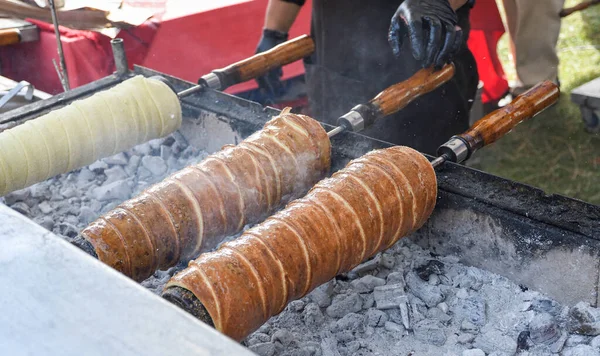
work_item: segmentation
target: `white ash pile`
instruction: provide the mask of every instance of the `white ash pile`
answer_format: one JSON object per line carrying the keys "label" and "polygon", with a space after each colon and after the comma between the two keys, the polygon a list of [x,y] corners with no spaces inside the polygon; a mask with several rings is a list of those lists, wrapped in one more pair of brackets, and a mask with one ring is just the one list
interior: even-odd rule
{"label": "white ash pile", "polygon": [[407,239],[403,239],[390,249],[361,265],[345,276],[341,276],[318,288],[303,299],[293,302],[279,315],[275,317],[243,342],[252,350],[261,356],[282,355],[308,355],[335,356],[355,355],[474,356],[533,355],[600,356],[600,310],[581,303],[572,308],[562,306],[538,293],[522,288],[505,278],[486,271],[460,264],[456,257],[437,257]]}

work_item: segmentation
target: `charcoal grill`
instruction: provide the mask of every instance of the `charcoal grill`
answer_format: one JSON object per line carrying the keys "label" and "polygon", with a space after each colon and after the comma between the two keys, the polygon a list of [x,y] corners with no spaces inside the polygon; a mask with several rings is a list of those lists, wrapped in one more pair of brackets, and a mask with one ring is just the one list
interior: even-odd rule
{"label": "charcoal grill", "polygon": [[[19,335],[7,344],[15,348],[37,348],[41,343],[50,354],[70,342],[73,351],[89,351],[90,343],[101,346],[98,353],[121,352],[126,344],[132,352],[148,354],[174,353],[185,348],[185,353],[240,354],[246,352],[240,346],[170,305],[27,219],[2,206],[0,210],[0,233],[9,237],[0,240],[0,261],[8,266],[0,276],[0,280],[13,291],[0,297],[0,312],[19,323],[2,323],[0,335]],[[541,190],[452,163],[446,163],[445,168],[438,171],[439,200],[434,213],[428,223],[412,237],[415,241],[441,255],[454,254],[465,264],[483,268],[507,277],[527,288],[538,290],[569,306],[583,300],[595,306],[599,304],[600,248],[600,207],[557,195],[547,195]],[[237,143],[262,127],[267,120],[280,111],[217,91],[207,90],[182,99],[183,113],[186,118],[180,131],[190,144],[212,153],[225,144]],[[67,93],[13,111],[0,117],[7,127],[35,118],[41,114],[114,85],[127,77],[116,74]],[[388,147],[392,144],[345,131],[332,139],[332,171],[338,170],[351,160],[373,149]],[[142,67],[136,67],[133,73],[147,76],[162,75],[179,92],[194,84]],[[37,315],[44,315],[44,321],[54,328],[39,328]],[[158,331],[165,331],[166,337],[151,339]],[[90,337],[75,342],[75,336],[83,333]],[[64,322],[51,324],[58,314]],[[116,328],[109,333],[104,330],[111,327]],[[329,131],[334,127],[324,124]],[[29,333],[33,327],[38,333]]]}

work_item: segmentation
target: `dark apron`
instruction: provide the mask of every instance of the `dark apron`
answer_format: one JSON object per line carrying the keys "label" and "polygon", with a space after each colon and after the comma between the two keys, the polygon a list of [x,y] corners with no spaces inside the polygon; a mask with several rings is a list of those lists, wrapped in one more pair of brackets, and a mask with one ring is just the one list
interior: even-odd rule
{"label": "dark apron", "polygon": [[[321,121],[334,124],[338,118],[358,104],[367,102],[385,88],[408,78],[421,68],[412,56],[408,41],[404,45],[400,58],[395,58],[387,41],[388,28],[392,17],[402,0],[313,0],[312,31],[316,46],[315,54],[306,60],[307,88],[312,116]],[[374,126],[363,131],[365,135],[396,144],[406,145],[426,153],[434,154],[438,146],[454,135],[467,129],[469,110],[477,88],[478,77],[474,58],[465,45],[463,51],[455,58],[456,72],[454,79],[435,91],[420,98],[398,113],[380,120]],[[461,26],[468,32],[468,10],[460,10]]]}

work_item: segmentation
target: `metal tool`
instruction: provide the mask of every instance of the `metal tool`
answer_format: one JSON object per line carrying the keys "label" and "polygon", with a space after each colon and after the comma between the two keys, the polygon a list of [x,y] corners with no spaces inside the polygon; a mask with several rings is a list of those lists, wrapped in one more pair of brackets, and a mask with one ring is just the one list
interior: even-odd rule
{"label": "metal tool", "polygon": [[59,66],[57,67],[56,63],[54,63],[55,68],[58,68],[57,72],[62,85],[65,92],[70,90],[70,88],[65,58],[62,46],[61,38],[59,28],[58,17],[56,12],[56,8],[53,0],[47,0],[51,11],[51,14],[54,27],[55,35],[57,43],[57,49],[59,57]]}
{"label": "metal tool", "polygon": [[454,136],[446,143],[439,147],[438,152],[439,157],[431,162],[434,168],[442,166],[444,162],[449,161],[459,163],[468,159],[476,151],[496,141],[514,128],[519,123],[535,116],[553,104],[556,103],[560,96],[560,91],[557,85],[549,81],[546,81],[541,83],[514,99],[510,104],[491,113],[479,120],[463,134]]}
{"label": "metal tool", "polygon": [[328,132],[328,136],[331,138],[342,132],[347,131],[358,132],[370,126],[377,120],[381,118],[395,113],[402,109],[417,98],[436,89],[448,81],[453,77],[455,70],[453,64],[447,64],[440,70],[435,72],[433,68],[421,69],[410,78],[402,82],[389,87],[380,93],[367,104],[361,104],[355,107],[349,112],[338,119],[339,126]]}
{"label": "metal tool", "polygon": [[27,88],[24,97],[27,101],[33,100],[34,88],[30,83],[25,81],[20,81],[16,86],[11,89],[4,95],[0,99],[0,109],[13,98],[17,96],[24,88]]}
{"label": "metal tool", "polygon": [[247,81],[261,76],[273,69],[296,61],[308,56],[314,52],[315,46],[313,41],[308,35],[303,35],[279,45],[268,51],[260,53],[224,68],[215,70],[201,77],[198,82],[198,85],[190,88],[178,93],[178,97],[182,98],[207,88],[221,91],[233,85]]}

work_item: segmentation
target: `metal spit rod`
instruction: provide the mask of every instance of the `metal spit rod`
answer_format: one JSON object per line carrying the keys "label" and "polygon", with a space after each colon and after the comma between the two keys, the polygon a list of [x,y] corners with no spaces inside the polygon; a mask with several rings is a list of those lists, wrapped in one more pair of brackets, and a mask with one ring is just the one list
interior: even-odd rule
{"label": "metal spit rod", "polygon": [[476,151],[496,141],[512,130],[515,126],[525,120],[532,118],[557,102],[560,96],[560,91],[557,85],[549,81],[545,81],[535,86],[528,91],[517,97],[508,105],[485,116],[479,120],[464,133],[454,136],[446,143],[438,148],[438,157],[431,162],[433,168],[439,168],[447,161],[458,163],[464,162]]}
{"label": "metal spit rod", "polygon": [[441,70],[435,71],[433,67],[422,69],[406,80],[389,87],[380,93],[368,103],[359,105],[355,107],[349,112],[338,119],[338,126],[327,133],[328,137],[331,138],[347,130],[354,132],[358,132],[371,125],[379,119],[398,112],[419,97],[436,89],[448,81],[453,77],[455,69],[453,64],[447,64]]}
{"label": "metal spit rod", "polygon": [[278,45],[268,51],[260,53],[224,68],[215,70],[210,73],[203,76],[198,80],[198,85],[192,87],[182,91],[177,94],[180,99],[200,91],[206,88],[217,90],[223,90],[233,85],[247,81],[261,76],[273,69],[296,61],[308,56],[314,52],[315,46],[313,40],[308,35],[304,35]]}

